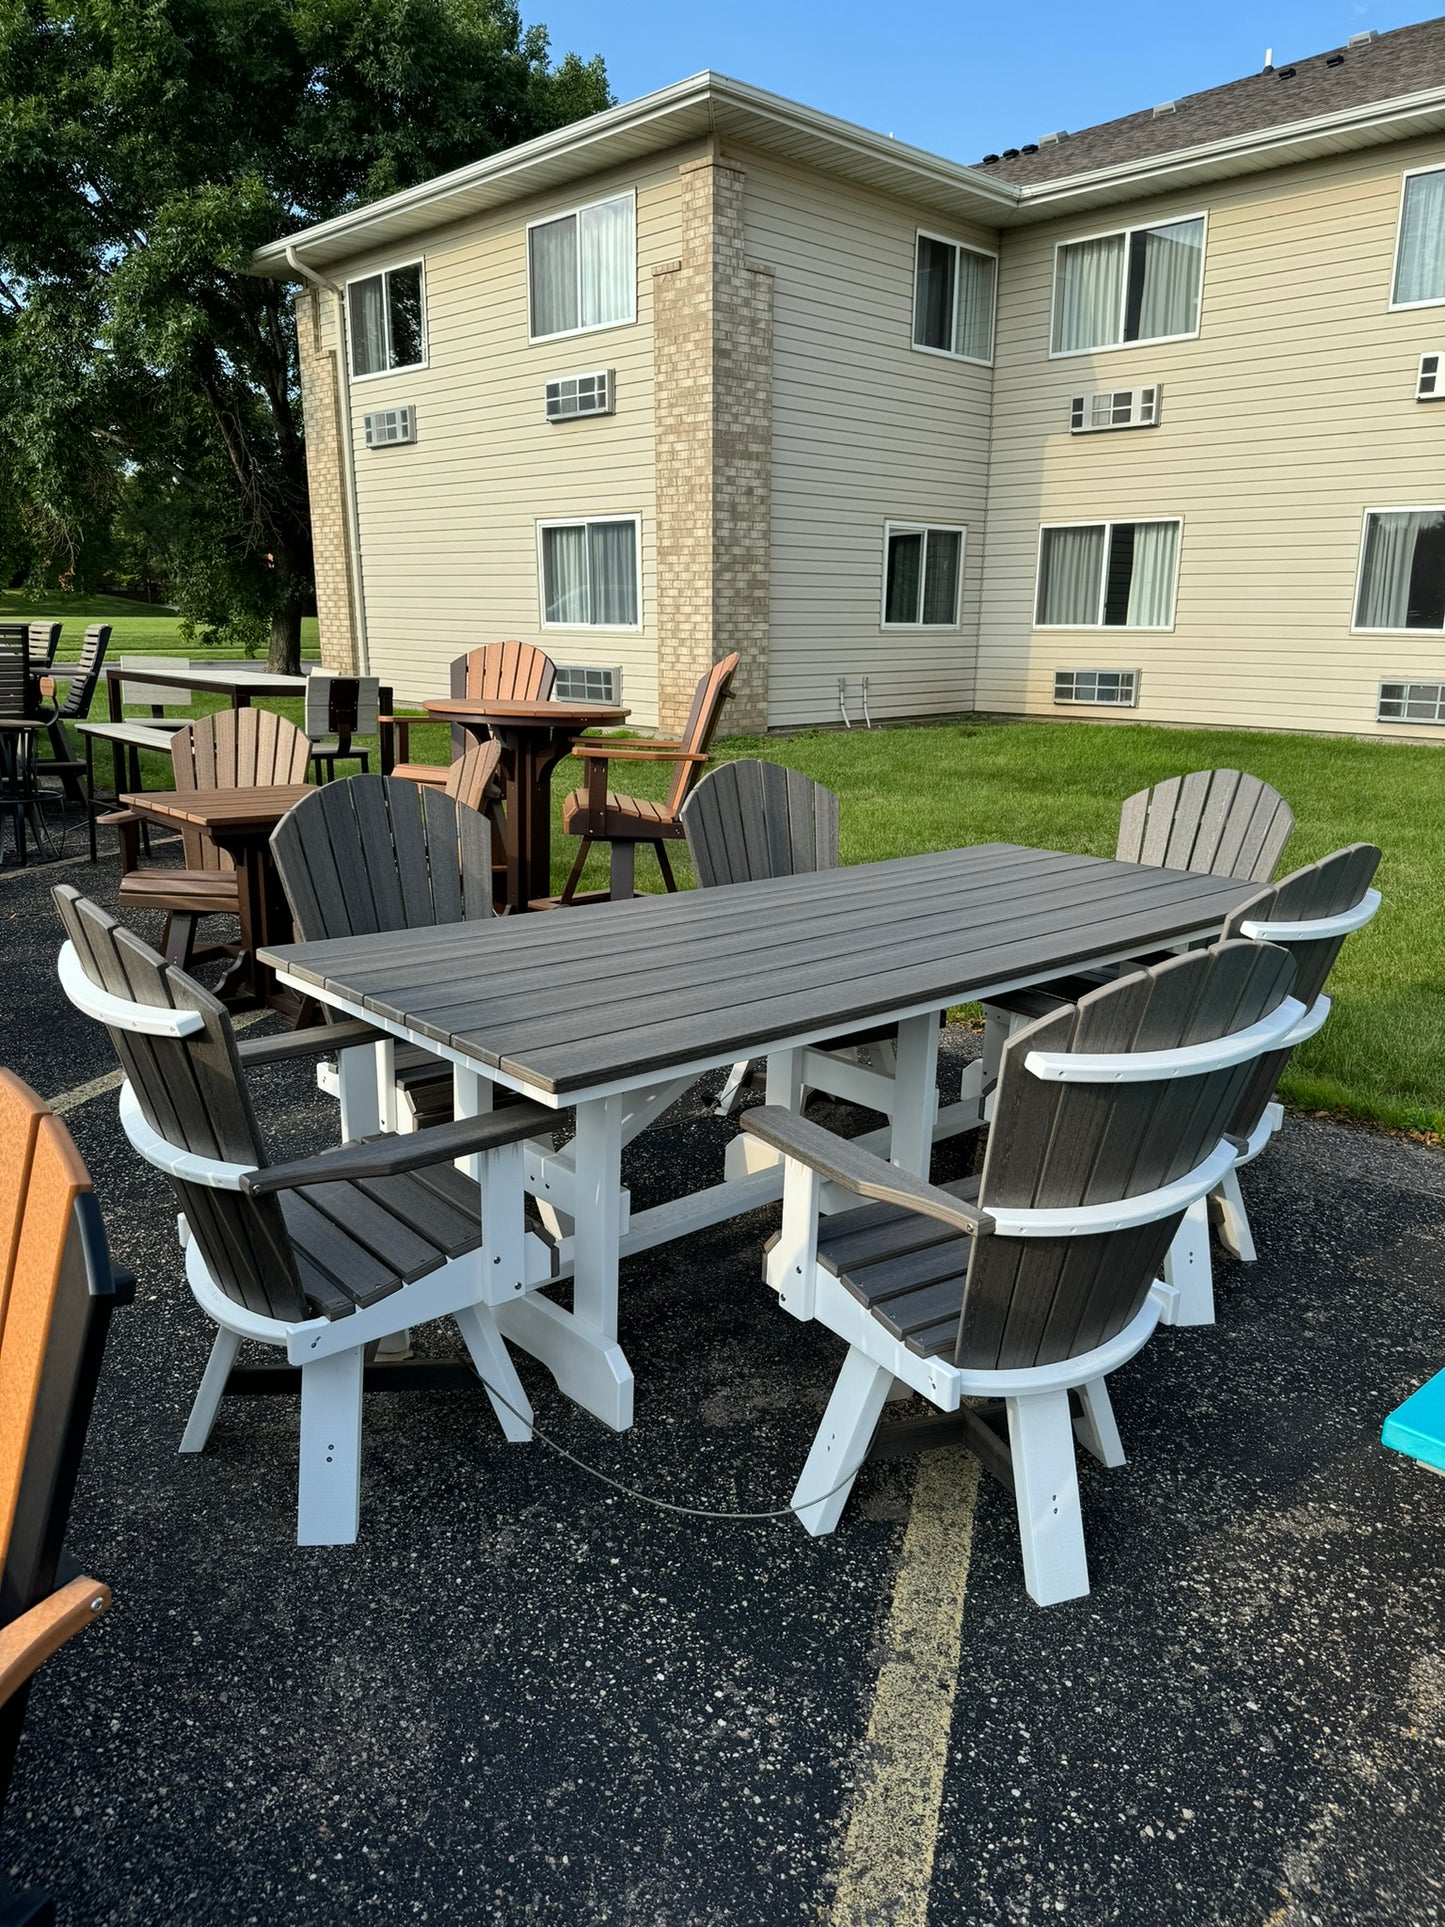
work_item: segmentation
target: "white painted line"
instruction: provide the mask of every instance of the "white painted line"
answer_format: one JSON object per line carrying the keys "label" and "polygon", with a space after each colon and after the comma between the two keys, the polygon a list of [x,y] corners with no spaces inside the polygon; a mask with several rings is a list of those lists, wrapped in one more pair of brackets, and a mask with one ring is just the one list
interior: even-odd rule
{"label": "white painted line", "polygon": [[[51,1110],[59,1115],[64,1115],[106,1092],[118,1089],[122,1081],[122,1071],[115,1070],[47,1101]],[[231,1021],[233,1030],[238,1031],[257,1023],[264,1017],[274,1014],[269,1010],[244,1013]]]}
{"label": "white painted line", "polygon": [[887,1656],[880,1668],[848,1821],[838,1884],[827,1917],[828,1927],[925,1927],[959,1668],[962,1624],[980,1472],[978,1460],[958,1446],[921,1456],[884,1644]]}

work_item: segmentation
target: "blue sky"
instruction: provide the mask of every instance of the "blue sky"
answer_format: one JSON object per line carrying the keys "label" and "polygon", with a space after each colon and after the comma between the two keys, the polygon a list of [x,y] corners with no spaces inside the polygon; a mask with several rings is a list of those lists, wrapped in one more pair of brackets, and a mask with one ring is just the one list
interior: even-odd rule
{"label": "blue sky", "polygon": [[1058,0],[985,6],[922,0],[894,8],[869,1],[711,0],[678,5],[675,0],[523,0],[524,19],[545,21],[556,52],[603,53],[616,97],[628,100],[708,67],[968,163],[1056,128],[1077,129],[1257,71],[1272,46],[1277,64],[1341,45],[1351,33],[1372,27],[1382,31],[1434,16],[1442,5],[1377,4],[1377,0],[1250,4],[1243,0],[1111,0],[1085,5]]}

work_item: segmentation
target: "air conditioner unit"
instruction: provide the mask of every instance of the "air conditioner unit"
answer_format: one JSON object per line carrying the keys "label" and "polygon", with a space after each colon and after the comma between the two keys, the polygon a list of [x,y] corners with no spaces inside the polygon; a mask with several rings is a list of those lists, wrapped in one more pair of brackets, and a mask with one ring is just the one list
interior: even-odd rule
{"label": "air conditioner unit", "polygon": [[1442,364],[1445,360],[1445,354],[1437,352],[1423,354],[1420,359],[1417,377],[1416,399],[1422,401],[1445,400],[1445,383],[1442,379]]}
{"label": "air conditioner unit", "polygon": [[620,666],[607,667],[572,665],[557,667],[553,695],[556,700],[575,702],[596,702],[617,705],[621,699],[622,671]]}
{"label": "air conditioner unit", "polygon": [[417,412],[414,404],[367,412],[363,416],[366,447],[383,447],[416,443],[417,437]]}
{"label": "air conditioner unit", "polygon": [[1071,398],[1071,432],[1076,434],[1158,426],[1162,409],[1162,385],[1119,390],[1106,390]]}
{"label": "air conditioner unit", "polygon": [[555,423],[587,416],[608,415],[614,413],[614,371],[606,370],[550,381],[545,384],[545,412],[547,421]]}

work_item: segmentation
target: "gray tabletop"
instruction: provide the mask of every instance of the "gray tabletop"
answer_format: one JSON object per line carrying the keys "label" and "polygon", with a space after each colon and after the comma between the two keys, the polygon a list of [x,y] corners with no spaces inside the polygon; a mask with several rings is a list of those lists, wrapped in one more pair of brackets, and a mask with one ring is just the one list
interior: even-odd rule
{"label": "gray tabletop", "polygon": [[287,975],[554,1096],[734,1054],[931,1004],[939,1008],[1086,963],[1217,930],[1231,909],[1259,891],[1253,883],[996,843],[791,878],[585,907],[579,910],[267,948],[260,957]]}

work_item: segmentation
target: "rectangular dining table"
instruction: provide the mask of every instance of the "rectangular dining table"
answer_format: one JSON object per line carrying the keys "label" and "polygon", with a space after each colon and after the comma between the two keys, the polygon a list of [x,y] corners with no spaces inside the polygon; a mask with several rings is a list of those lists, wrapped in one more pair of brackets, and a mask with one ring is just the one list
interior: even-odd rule
{"label": "rectangular dining table", "polygon": [[[528,1188],[560,1232],[558,1276],[573,1276],[571,1311],[537,1291],[499,1313],[506,1336],[545,1363],[565,1393],[620,1431],[632,1423],[633,1377],[616,1337],[620,1258],[776,1200],[783,1190],[779,1165],[733,1169],[721,1182],[634,1214],[621,1183],[621,1150],[708,1070],[766,1055],[768,1102],[801,1105],[809,1048],[865,1026],[897,1025],[895,1092],[884,1152],[903,1169],[926,1173],[937,1128],[936,1073],[940,1014],[952,1005],[1216,935],[1228,913],[1259,889],[1251,882],[996,843],[730,887],[597,905],[578,918],[510,918],[264,949],[262,956],[283,984],[451,1061],[458,1113],[487,1109],[498,1087],[562,1110],[575,1106],[575,1134],[560,1151],[541,1139],[528,1148]],[[370,1087],[386,1088],[384,1063]]]}

